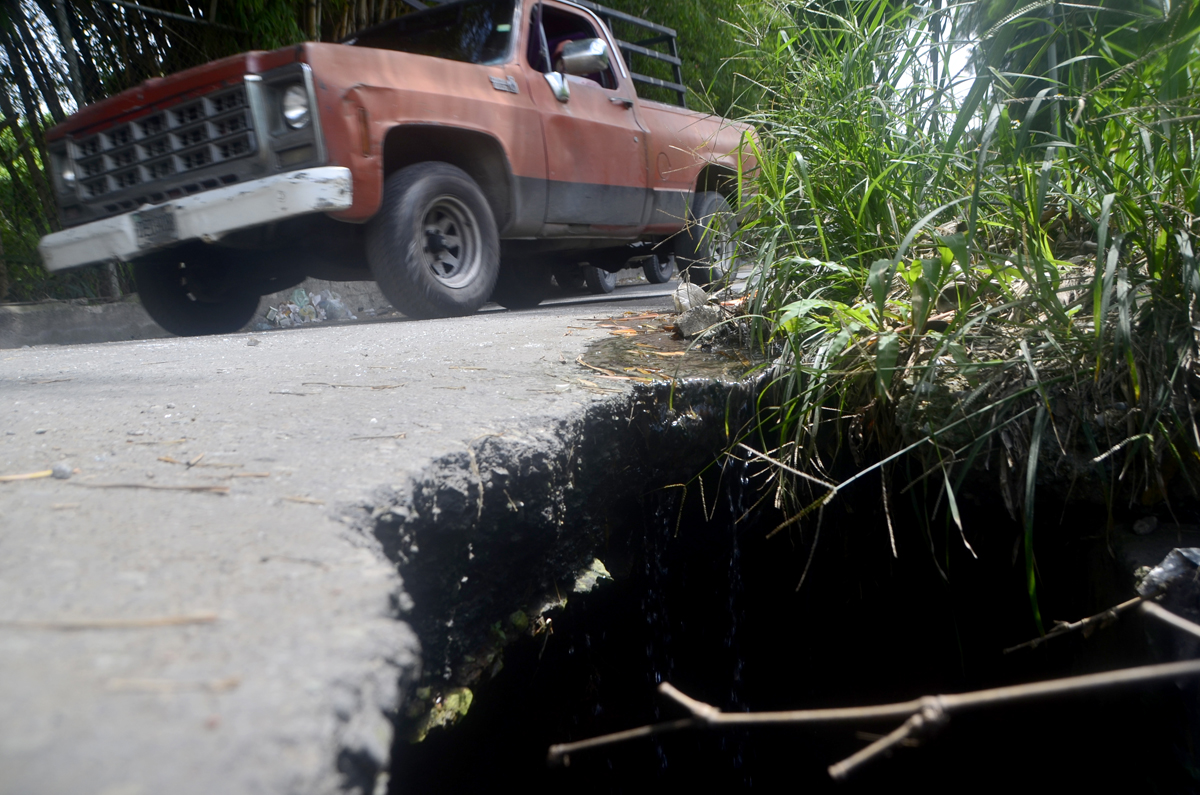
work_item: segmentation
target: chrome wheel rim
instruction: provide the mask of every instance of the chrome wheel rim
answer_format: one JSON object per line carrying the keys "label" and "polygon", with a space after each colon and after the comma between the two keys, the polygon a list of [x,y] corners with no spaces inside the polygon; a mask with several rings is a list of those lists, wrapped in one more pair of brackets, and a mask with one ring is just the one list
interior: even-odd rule
{"label": "chrome wheel rim", "polygon": [[436,198],[429,205],[422,219],[422,245],[421,249],[422,265],[436,281],[450,288],[462,288],[472,283],[481,268],[481,234],[473,214],[463,202],[454,196],[444,195]]}

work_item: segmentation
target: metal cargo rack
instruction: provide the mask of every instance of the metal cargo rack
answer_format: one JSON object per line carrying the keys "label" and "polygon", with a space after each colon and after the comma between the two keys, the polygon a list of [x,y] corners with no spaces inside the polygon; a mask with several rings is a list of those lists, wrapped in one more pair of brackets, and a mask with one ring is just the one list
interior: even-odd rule
{"label": "metal cargo rack", "polygon": [[[616,44],[625,54],[631,69],[631,77],[635,82],[668,90],[676,94],[678,106],[686,107],[686,88],[682,83],[681,61],[678,55],[676,30],[586,0],[570,0],[576,4],[592,10],[603,19],[615,36],[614,20],[648,31],[652,35],[634,42],[617,39]],[[631,54],[670,64],[674,77],[674,82],[632,72]],[[655,49],[665,45],[666,52]]]}

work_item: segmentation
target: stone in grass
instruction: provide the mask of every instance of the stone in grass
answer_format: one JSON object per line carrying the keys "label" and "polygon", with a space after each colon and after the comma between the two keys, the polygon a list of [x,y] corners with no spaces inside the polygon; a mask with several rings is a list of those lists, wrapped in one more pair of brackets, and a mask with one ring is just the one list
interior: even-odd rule
{"label": "stone in grass", "polygon": [[702,288],[687,282],[683,282],[677,288],[673,296],[676,313],[682,314],[693,308],[703,306],[708,302],[708,295]]}
{"label": "stone in grass", "polygon": [[688,310],[679,317],[675,324],[677,329],[682,336],[689,339],[697,336],[723,320],[723,316],[719,308],[711,306],[703,305]]}

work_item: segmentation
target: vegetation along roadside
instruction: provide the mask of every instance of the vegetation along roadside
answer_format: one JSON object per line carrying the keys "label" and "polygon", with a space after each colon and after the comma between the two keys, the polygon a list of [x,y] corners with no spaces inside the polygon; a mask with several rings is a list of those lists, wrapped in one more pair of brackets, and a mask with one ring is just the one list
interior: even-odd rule
{"label": "vegetation along roadside", "polygon": [[987,474],[1025,530],[1020,548],[1034,617],[1040,627],[1033,542],[1035,489],[1039,484],[1103,501],[1111,516],[1122,505],[1172,506],[1195,497],[1200,470],[1196,364],[1199,280],[1196,258],[1200,189],[1196,173],[1200,6],[1193,0],[1170,5],[1135,0],[1101,5],[1022,2],[898,4],[882,0],[775,1],[743,6],[740,98],[747,118],[760,130],[759,163],[741,244],[754,266],[748,301],[756,344],[774,353],[770,387],[762,394],[758,443],[776,463],[776,501],[790,509],[790,523],[812,518],[850,484],[874,477],[886,512],[889,494],[925,494],[925,522],[944,521],[970,550],[956,498],[968,477]]}

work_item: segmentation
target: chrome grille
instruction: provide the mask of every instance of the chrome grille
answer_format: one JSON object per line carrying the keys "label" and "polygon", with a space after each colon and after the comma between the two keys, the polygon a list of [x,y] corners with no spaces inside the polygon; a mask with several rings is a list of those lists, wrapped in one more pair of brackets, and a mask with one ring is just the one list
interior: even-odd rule
{"label": "chrome grille", "polygon": [[[154,184],[167,180],[176,180],[194,171],[253,155],[257,149],[245,86],[235,86],[151,114],[93,135],[75,140],[70,151],[79,177],[79,196],[85,203],[120,198],[114,195],[133,189],[159,192],[163,186]],[[201,190],[228,180],[203,180],[197,185]],[[104,207],[111,212],[124,207]]]}

